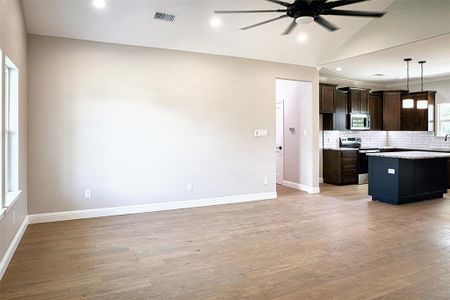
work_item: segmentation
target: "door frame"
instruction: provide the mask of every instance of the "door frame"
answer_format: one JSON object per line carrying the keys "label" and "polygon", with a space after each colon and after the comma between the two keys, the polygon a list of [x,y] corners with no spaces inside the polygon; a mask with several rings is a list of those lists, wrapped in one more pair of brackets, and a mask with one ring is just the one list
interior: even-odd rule
{"label": "door frame", "polygon": [[[276,111],[276,133],[275,144],[276,150],[274,151],[280,151],[277,149],[280,145],[282,147],[281,152],[281,161],[279,166],[279,162],[277,157],[276,159],[276,183],[282,185],[284,184],[284,99],[276,99],[275,103],[276,109],[277,110],[279,105],[281,105],[281,118],[282,116],[281,124],[282,128],[281,129],[281,144],[277,143],[278,139],[279,131],[278,125],[279,127],[279,117],[277,111]],[[278,171],[280,167],[280,172],[278,172]]]}

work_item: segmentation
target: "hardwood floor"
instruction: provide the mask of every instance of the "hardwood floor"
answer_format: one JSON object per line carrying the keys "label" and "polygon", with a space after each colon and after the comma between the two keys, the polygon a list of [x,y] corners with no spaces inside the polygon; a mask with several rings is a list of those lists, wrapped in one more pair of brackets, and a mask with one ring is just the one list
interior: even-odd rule
{"label": "hardwood floor", "polygon": [[279,198],[275,200],[123,216],[30,225],[0,285],[0,299],[281,299],[450,299],[450,199],[440,199],[399,206],[395,206],[371,201],[367,195],[367,185],[339,187],[323,185],[321,195],[311,195],[284,187],[279,188]]}

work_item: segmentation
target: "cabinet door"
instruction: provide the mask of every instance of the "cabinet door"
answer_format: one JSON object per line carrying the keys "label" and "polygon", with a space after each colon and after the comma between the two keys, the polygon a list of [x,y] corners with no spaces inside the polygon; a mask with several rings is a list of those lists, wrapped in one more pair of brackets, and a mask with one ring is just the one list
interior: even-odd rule
{"label": "cabinet door", "polygon": [[334,101],[336,88],[334,86],[320,85],[320,113],[333,113],[334,111]]}
{"label": "cabinet door", "polygon": [[353,113],[360,113],[361,111],[361,94],[359,90],[350,90],[349,94],[350,100],[350,112]]}
{"label": "cabinet door", "polygon": [[368,97],[369,95],[367,90],[361,90],[360,93],[360,112],[363,113],[369,113],[369,101]]}
{"label": "cabinet door", "polygon": [[[401,111],[401,130],[404,131],[414,131],[414,122],[415,106],[415,104],[413,108],[403,108],[402,104]],[[413,98],[413,97],[409,95],[405,95],[407,96],[402,97],[402,101],[407,98]]]}
{"label": "cabinet door", "polygon": [[418,131],[428,131],[428,108],[426,109],[417,109],[417,101],[420,100],[426,100],[430,101],[428,95],[428,93],[425,93],[421,94],[415,94],[414,96],[415,102],[415,106],[413,120],[413,130]]}
{"label": "cabinet door", "polygon": [[383,92],[383,130],[390,131],[401,131],[401,92]]}
{"label": "cabinet door", "polygon": [[347,130],[348,128],[348,102],[347,93],[340,91],[336,91],[335,104],[334,122],[333,126],[333,130]]}
{"label": "cabinet door", "polygon": [[369,97],[369,107],[371,130],[383,130],[383,98],[381,93],[376,93],[378,94],[370,94]]}

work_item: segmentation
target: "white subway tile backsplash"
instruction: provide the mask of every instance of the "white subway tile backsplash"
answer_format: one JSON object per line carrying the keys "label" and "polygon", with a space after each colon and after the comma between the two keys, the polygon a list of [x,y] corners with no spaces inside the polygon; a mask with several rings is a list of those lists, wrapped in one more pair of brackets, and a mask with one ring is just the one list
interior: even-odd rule
{"label": "white subway tile backsplash", "polygon": [[369,147],[388,147],[403,148],[439,150],[446,150],[450,151],[450,141],[445,142],[443,137],[435,137],[433,132],[401,131],[324,131],[324,143],[323,148],[335,148],[339,147],[339,137],[361,137],[362,141],[362,147],[368,148]]}

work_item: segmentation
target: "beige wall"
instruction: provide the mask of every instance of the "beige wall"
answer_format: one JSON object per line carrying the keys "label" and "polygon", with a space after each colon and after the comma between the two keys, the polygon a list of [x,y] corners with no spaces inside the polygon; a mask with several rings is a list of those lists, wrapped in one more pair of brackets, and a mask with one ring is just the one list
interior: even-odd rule
{"label": "beige wall", "polygon": [[[29,39],[29,179],[30,199],[28,207],[31,214],[119,206],[269,192],[275,192],[275,78],[311,81],[313,85],[313,100],[307,100],[311,111],[306,112],[312,118],[307,127],[311,133],[318,132],[318,73],[315,68],[212,55],[101,43],[31,35]],[[318,134],[311,134],[305,142],[310,145],[308,183],[318,187]],[[253,133],[256,128],[269,130],[269,137],[254,138]],[[83,199],[83,190],[92,189],[92,199]],[[186,192],[186,183],[193,183],[194,192]],[[269,185],[263,185],[263,177],[269,177]]]}
{"label": "beige wall", "polygon": [[[27,113],[27,40],[23,15],[20,2],[15,0],[0,0],[0,49],[3,49],[3,54],[8,56],[15,64],[18,67],[20,80],[19,95],[20,122],[19,129],[20,164],[19,168],[19,188],[23,190],[22,196],[9,210],[7,214],[0,221],[0,260],[4,255],[14,237],[27,214],[27,127],[26,123]],[[14,224],[13,220],[13,212],[16,216]]]}

